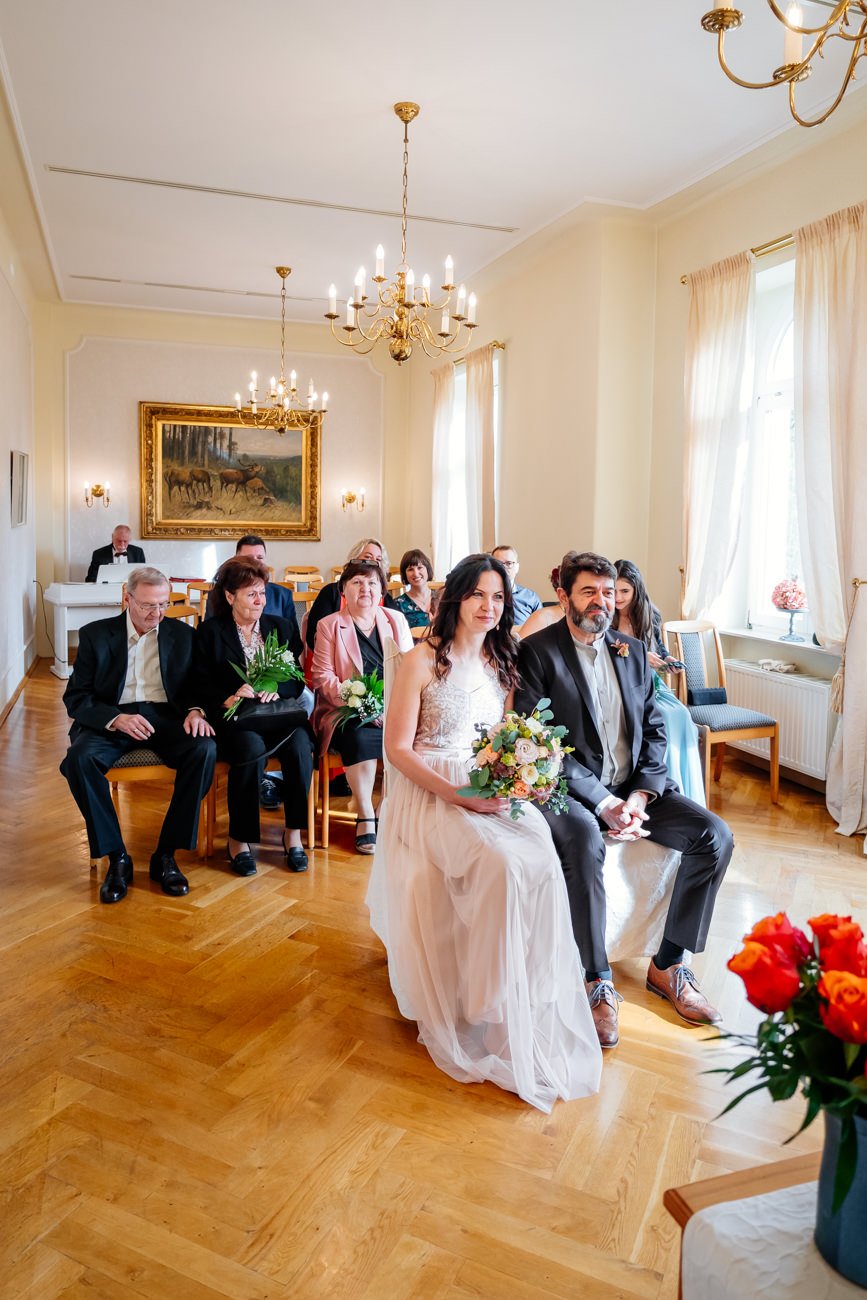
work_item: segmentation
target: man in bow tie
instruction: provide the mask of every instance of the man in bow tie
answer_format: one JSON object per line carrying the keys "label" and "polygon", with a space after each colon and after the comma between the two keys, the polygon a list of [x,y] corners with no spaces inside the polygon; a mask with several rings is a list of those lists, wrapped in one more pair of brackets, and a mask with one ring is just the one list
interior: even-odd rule
{"label": "man in bow tie", "polygon": [[131,531],[128,525],[119,525],[114,528],[110,545],[94,549],[85,581],[95,583],[101,565],[114,564],[130,564],[145,563],[145,554],[141,548],[130,544]]}
{"label": "man in bow tie", "polygon": [[682,853],[660,947],[648,966],[646,988],[669,1001],[681,1018],[693,1026],[719,1023],[719,1014],[704,997],[684,960],[685,951],[703,951],[715,900],[734,847],[731,832],[721,818],[681,795],[670,778],[665,763],[666,741],[663,719],[655,701],[654,678],[643,642],[609,630],[614,611],[616,569],[602,555],[568,552],[561,563],[558,597],[566,618],[520,641],[518,662],[521,684],[514,701],[517,710],[529,713],[543,696],[550,699],[555,723],[566,726],[574,752],[564,757],[563,772],[568,790],[568,810],[559,816],[546,814],[566,879],[575,938],[584,968],[588,994],[601,1046],[614,1047],[619,1042],[618,1001],[605,946],[606,904],[603,875],[607,836],[622,841],[646,838]]}

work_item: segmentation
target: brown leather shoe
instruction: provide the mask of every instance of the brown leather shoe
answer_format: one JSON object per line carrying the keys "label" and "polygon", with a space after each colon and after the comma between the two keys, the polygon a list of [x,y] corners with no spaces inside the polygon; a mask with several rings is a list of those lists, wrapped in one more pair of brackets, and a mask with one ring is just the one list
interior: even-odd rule
{"label": "brown leather shoe", "polygon": [[647,972],[646,989],[669,1001],[679,1016],[687,1023],[694,1026],[719,1024],[723,1017],[702,994],[692,971],[682,963],[678,963],[665,970],[659,970],[651,959]]}
{"label": "brown leather shoe", "polygon": [[604,1049],[616,1047],[619,1041],[618,1014],[618,1002],[623,1000],[611,981],[599,979],[585,983],[593,1019],[600,1045]]}

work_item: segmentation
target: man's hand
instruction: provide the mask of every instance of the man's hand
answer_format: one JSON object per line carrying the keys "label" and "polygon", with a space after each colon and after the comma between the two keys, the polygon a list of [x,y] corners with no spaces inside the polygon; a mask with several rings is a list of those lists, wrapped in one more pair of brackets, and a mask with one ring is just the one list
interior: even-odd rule
{"label": "man's hand", "polygon": [[154,727],[145,717],[139,714],[119,713],[113,721],[112,730],[123,732],[138,741],[145,741],[154,733]]}
{"label": "man's hand", "polygon": [[214,730],[200,710],[195,709],[188,712],[183,724],[184,729],[186,733],[192,736],[214,736]]}
{"label": "man's hand", "polygon": [[649,833],[643,829],[642,823],[647,820],[646,808],[646,796],[641,792],[634,792],[626,801],[618,800],[600,811],[599,817],[609,828],[610,838],[625,842],[647,837]]}

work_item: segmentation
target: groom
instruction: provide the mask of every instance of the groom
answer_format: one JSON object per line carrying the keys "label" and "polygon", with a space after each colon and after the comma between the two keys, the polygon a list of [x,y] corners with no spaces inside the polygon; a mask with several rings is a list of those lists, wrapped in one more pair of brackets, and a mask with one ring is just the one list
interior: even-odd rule
{"label": "groom", "polygon": [[682,1019],[693,1025],[717,1024],[721,1016],[700,992],[694,976],[684,962],[685,951],[703,951],[716,896],[734,847],[731,832],[722,819],[680,794],[666,771],[664,722],[655,702],[652,674],[643,642],[608,631],[614,614],[615,569],[602,555],[568,552],[561,563],[558,597],[566,618],[520,641],[518,666],[521,680],[514,706],[523,713],[532,710],[540,698],[549,697],[555,721],[567,727],[574,753],[566,756],[563,770],[568,790],[568,810],[560,815],[546,814],[566,879],[573,926],[601,1047],[615,1047],[618,1041],[618,1000],[605,947],[606,904],[603,874],[607,835],[616,840],[646,839],[680,851],[681,858],[660,947],[647,971],[647,989],[668,1000]]}

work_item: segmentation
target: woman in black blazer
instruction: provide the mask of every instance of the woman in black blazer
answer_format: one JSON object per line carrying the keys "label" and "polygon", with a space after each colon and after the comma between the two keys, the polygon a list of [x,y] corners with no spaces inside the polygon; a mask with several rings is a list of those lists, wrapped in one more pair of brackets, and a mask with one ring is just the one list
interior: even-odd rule
{"label": "woman in black blazer", "polygon": [[303,646],[296,626],[284,619],[263,613],[269,571],[262,563],[248,556],[236,556],[222,564],[210,596],[209,609],[212,615],[197,628],[194,662],[194,691],[216,733],[218,758],[230,763],[228,782],[229,840],[227,850],[232,870],[243,877],[257,873],[251,845],[260,839],[259,790],[266,758],[273,753],[280,759],[283,776],[285,820],[283,848],[289,870],[307,871],[308,859],[301,845],[301,829],[306,826],[308,793],[313,772],[313,738],[306,719],[298,726],[290,720],[273,720],[256,731],[244,729],[235,720],[223,721],[224,712],[238,699],[298,699],[304,690],[303,680],[280,683],[276,694],[256,693],[236,674],[233,664],[246,671],[246,662],[273,629],[299,661]]}

